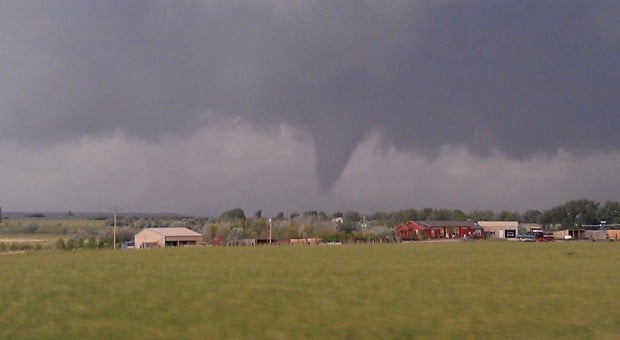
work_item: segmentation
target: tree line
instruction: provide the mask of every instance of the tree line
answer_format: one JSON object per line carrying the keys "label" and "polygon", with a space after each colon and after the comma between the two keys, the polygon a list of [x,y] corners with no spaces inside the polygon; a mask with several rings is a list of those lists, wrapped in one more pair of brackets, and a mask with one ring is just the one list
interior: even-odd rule
{"label": "tree line", "polygon": [[390,226],[410,220],[467,220],[478,221],[485,220],[518,221],[522,223],[540,224],[545,228],[573,228],[585,225],[594,225],[603,223],[612,224],[620,224],[620,201],[611,201],[599,202],[587,199],[569,201],[546,210],[527,210],[522,213],[504,210],[497,212],[490,210],[475,210],[467,214],[460,210],[438,209],[425,208],[421,210],[413,209],[406,209],[393,212],[378,212],[368,218],[377,221],[381,221]]}

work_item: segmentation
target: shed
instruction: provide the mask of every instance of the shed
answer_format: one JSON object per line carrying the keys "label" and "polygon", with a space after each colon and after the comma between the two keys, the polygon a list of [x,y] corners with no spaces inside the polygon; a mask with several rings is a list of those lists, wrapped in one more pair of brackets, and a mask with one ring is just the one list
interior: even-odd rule
{"label": "shed", "polygon": [[487,237],[492,238],[504,238],[509,239],[517,237],[519,225],[518,221],[478,221],[478,226],[482,227]]}
{"label": "shed", "polygon": [[561,229],[563,230],[554,231],[553,234],[554,238],[557,239],[570,240],[568,239],[576,240],[580,240],[585,239],[585,231],[581,229]]}
{"label": "shed", "polygon": [[181,227],[172,227],[168,228],[162,227],[164,228],[145,228],[134,236],[135,248],[154,248],[179,246],[196,245],[202,240],[203,235],[187,228]]}

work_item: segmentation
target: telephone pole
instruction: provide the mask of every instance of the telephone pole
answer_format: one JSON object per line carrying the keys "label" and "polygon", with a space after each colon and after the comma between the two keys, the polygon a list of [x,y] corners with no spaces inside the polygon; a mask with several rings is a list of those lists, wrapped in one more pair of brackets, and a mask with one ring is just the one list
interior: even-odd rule
{"label": "telephone pole", "polygon": [[113,210],[113,248],[115,251],[116,247],[116,238],[117,222],[117,218],[118,208],[115,207]]}
{"label": "telephone pole", "polygon": [[269,218],[269,244],[271,247],[272,243],[272,218]]}

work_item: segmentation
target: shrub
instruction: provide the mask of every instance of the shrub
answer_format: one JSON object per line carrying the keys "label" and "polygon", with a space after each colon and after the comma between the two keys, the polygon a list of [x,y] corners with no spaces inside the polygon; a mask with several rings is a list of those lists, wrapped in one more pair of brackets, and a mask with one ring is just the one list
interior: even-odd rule
{"label": "shrub", "polygon": [[11,242],[8,248],[9,251],[16,251],[29,250],[33,248],[33,247],[30,243],[16,242]]}
{"label": "shrub", "polygon": [[69,250],[73,250],[73,249],[77,248],[77,243],[75,239],[71,238],[66,241],[66,245],[65,249]]}
{"label": "shrub", "polygon": [[31,223],[26,226],[22,226],[19,230],[23,233],[34,233],[41,227],[37,224],[35,223]]}
{"label": "shrub", "polygon": [[92,237],[89,237],[86,243],[86,247],[92,249],[97,248],[98,244],[96,238],[94,236],[90,236]]}
{"label": "shrub", "polygon": [[63,238],[60,238],[56,241],[55,245],[56,249],[63,250],[67,249],[67,246],[64,239]]}

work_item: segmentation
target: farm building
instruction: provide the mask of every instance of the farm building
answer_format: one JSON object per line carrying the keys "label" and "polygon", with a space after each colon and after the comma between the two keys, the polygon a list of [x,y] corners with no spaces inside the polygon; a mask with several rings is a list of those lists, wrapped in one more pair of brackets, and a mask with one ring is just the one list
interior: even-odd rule
{"label": "farm building", "polygon": [[291,238],[288,242],[289,245],[316,245],[320,243],[320,242],[319,238]]}
{"label": "farm building", "polygon": [[134,238],[135,248],[152,248],[181,246],[192,245],[196,245],[202,241],[203,235],[184,227],[171,227],[169,228],[148,228],[144,229],[135,235]]}
{"label": "farm building", "polygon": [[579,240],[586,239],[585,232],[585,230],[581,229],[564,229],[562,230],[555,231],[554,230],[553,235],[555,239],[562,239],[566,240],[570,239],[575,240]]}
{"label": "farm building", "polygon": [[482,228],[472,221],[409,221],[396,227],[396,232],[397,238],[401,240],[412,239],[439,239],[462,238],[479,238],[483,237]]}
{"label": "farm building", "polygon": [[254,246],[257,244],[257,240],[252,238],[253,239],[240,239],[230,240],[226,242],[226,245],[229,246]]}
{"label": "farm building", "polygon": [[427,237],[431,239],[450,238],[482,238],[484,235],[481,227],[474,222],[470,221],[417,221],[415,222],[427,231]]}
{"label": "farm building", "polygon": [[609,240],[613,240],[615,241],[620,240],[620,229],[608,229],[607,232],[607,237]]}
{"label": "farm building", "polygon": [[518,231],[519,226],[518,221],[478,221],[478,225],[483,228],[486,237],[491,238],[504,238],[509,239],[517,237]]}
{"label": "farm building", "polygon": [[407,222],[399,225],[395,228],[397,238],[401,240],[420,239],[423,235],[423,231],[422,233],[423,228],[419,225],[412,221]]}
{"label": "farm building", "polygon": [[595,241],[606,240],[618,240],[620,236],[619,234],[620,230],[620,224],[607,224],[603,221],[600,225],[582,225],[582,228],[585,229],[584,235],[586,239]]}

